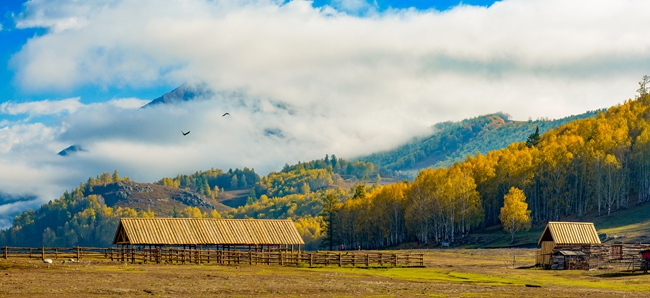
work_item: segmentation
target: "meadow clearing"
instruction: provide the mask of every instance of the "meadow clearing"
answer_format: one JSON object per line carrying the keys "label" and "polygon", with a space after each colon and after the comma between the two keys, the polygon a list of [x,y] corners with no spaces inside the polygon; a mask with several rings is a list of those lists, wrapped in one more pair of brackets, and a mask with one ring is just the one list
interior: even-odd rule
{"label": "meadow clearing", "polygon": [[[45,264],[41,260],[22,258],[0,259],[0,297],[48,297],[52,296],[79,297],[246,297],[250,296],[287,297],[355,297],[363,296],[390,297],[612,297],[650,297],[650,274],[634,273],[618,269],[583,271],[556,271],[533,268],[535,249],[434,249],[418,251],[425,253],[425,268],[359,268],[331,266],[315,268],[299,267],[283,267],[275,265],[211,265],[128,264],[98,259],[84,259],[79,262],[63,263],[56,259],[53,264]],[[512,268],[512,261],[516,257],[516,268]]]}

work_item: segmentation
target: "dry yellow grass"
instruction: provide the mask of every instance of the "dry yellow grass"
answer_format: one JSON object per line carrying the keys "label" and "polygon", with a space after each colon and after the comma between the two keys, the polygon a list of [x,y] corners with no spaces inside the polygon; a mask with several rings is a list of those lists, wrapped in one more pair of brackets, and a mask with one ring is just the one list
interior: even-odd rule
{"label": "dry yellow grass", "polygon": [[318,268],[238,265],[222,266],[208,264],[198,265],[128,264],[99,260],[83,260],[77,263],[63,263],[45,264],[41,260],[18,259],[0,260],[0,297],[49,297],[55,295],[70,297],[150,296],[161,297],[239,297],[259,296],[280,297],[357,297],[364,296],[387,297],[569,297],[647,297],[650,292],[650,275],[626,273],[620,270],[570,271],[551,271],[535,269],[512,269],[512,259],[516,256],[518,266],[530,266],[534,261],[534,249],[501,249],[497,250],[425,250],[426,268],[394,268],[374,269],[327,267]]}

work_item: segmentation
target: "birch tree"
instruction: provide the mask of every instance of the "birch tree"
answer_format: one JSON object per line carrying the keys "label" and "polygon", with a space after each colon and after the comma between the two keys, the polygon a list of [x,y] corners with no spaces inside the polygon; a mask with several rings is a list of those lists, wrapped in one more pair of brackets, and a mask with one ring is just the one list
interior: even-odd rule
{"label": "birch tree", "polygon": [[504,205],[501,209],[499,217],[505,231],[511,233],[511,244],[514,243],[514,236],[516,232],[524,230],[529,230],[531,226],[530,211],[526,202],[526,198],[524,192],[516,187],[512,187],[508,193],[504,197]]}

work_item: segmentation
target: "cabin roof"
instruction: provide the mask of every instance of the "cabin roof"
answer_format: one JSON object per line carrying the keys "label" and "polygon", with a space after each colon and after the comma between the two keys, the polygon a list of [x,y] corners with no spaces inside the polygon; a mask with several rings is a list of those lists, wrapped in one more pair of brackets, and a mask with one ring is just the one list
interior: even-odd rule
{"label": "cabin roof", "polygon": [[544,241],[553,241],[557,245],[596,244],[601,244],[601,243],[593,223],[579,222],[549,222],[547,225],[538,242],[538,246]]}
{"label": "cabin roof", "polygon": [[305,244],[291,220],[249,219],[175,218],[121,218],[112,244],[153,245],[215,245],[220,244],[243,245],[267,245],[290,244]]}
{"label": "cabin roof", "polygon": [[565,256],[585,256],[587,255],[583,252],[579,251],[571,251],[563,250],[556,253]]}

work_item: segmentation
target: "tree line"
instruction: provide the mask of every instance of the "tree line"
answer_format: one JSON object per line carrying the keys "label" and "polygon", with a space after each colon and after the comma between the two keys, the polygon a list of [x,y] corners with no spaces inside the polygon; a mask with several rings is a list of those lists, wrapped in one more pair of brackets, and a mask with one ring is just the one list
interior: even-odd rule
{"label": "tree line", "polygon": [[174,178],[166,177],[156,182],[156,184],[170,187],[188,189],[210,198],[215,199],[219,196],[222,191],[248,188],[257,184],[260,180],[260,176],[253,170],[246,167],[243,169],[230,169],[226,172],[220,169],[212,169],[205,171],[198,171],[193,174],[187,175],[178,175]]}

